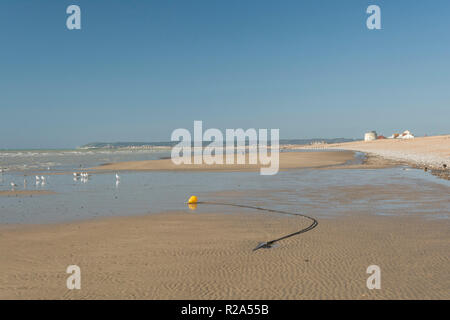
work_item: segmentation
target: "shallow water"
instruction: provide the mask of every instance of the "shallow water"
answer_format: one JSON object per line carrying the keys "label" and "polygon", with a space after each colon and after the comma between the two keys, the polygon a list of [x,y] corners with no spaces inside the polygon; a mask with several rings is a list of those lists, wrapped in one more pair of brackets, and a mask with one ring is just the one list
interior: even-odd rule
{"label": "shallow water", "polygon": [[[352,214],[397,215],[418,215],[434,219],[447,219],[450,215],[450,182],[435,177],[420,170],[398,167],[396,168],[369,170],[343,169],[325,170],[303,169],[283,171],[274,176],[262,176],[257,172],[126,172],[120,174],[120,183],[116,182],[115,174],[107,173],[93,174],[88,181],[74,180],[73,175],[46,175],[46,185],[35,185],[34,176],[24,177],[24,172],[7,172],[0,175],[0,190],[9,190],[9,184],[12,180],[19,185],[18,189],[23,190],[23,179],[27,180],[27,190],[51,190],[58,193],[54,195],[41,195],[17,197],[0,197],[0,223],[48,223],[80,220],[100,217],[144,214],[175,210],[189,210],[184,203],[191,194],[199,195],[201,201],[216,201],[260,206],[275,209],[302,213],[321,218]],[[156,159],[168,153],[162,152],[146,152],[123,154],[89,154],[60,162],[56,169],[71,169],[81,162],[87,167],[104,162],[131,160]],[[226,207],[200,205],[195,213],[208,212],[234,212],[239,209]]]}

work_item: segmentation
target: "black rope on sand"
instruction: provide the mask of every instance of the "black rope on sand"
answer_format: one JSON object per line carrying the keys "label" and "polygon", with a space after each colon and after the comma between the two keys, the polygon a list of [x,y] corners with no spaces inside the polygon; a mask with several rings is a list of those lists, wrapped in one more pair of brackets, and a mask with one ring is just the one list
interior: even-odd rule
{"label": "black rope on sand", "polygon": [[253,249],[253,251],[263,248],[271,248],[273,244],[277,242],[299,234],[304,233],[311,230],[317,226],[319,222],[315,218],[302,214],[283,211],[253,206],[227,203],[211,202],[197,202],[197,204],[218,205],[252,209],[263,211],[276,213],[289,215],[296,216],[301,216],[307,218],[313,222],[307,227],[298,231],[291,233],[276,239],[265,242],[259,243],[258,246]]}

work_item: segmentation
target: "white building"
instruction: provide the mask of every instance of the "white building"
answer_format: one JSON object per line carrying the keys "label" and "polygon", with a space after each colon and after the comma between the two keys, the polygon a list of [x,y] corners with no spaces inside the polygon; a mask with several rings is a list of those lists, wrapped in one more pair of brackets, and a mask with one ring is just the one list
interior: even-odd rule
{"label": "white building", "polygon": [[414,138],[414,134],[413,136],[410,131],[406,130],[397,138],[404,139],[412,139]]}
{"label": "white building", "polygon": [[395,133],[388,138],[392,139],[412,139],[416,137],[408,130],[406,130],[401,134]]}
{"label": "white building", "polygon": [[364,137],[364,141],[372,141],[377,139],[377,135],[376,131],[373,131],[365,133]]}

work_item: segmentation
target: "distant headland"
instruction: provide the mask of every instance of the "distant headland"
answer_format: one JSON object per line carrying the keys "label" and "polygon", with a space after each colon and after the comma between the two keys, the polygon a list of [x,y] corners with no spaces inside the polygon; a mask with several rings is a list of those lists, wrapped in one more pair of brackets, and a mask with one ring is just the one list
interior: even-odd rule
{"label": "distant headland", "polygon": [[[78,149],[152,149],[171,147],[178,143],[178,141],[169,141],[165,142],[92,142],[78,147]],[[317,143],[321,143],[328,144],[348,142],[356,141],[356,139],[342,138],[334,138],[330,139],[318,138],[312,139],[280,139],[280,145],[307,145]],[[207,145],[211,142],[205,142],[204,145]]]}

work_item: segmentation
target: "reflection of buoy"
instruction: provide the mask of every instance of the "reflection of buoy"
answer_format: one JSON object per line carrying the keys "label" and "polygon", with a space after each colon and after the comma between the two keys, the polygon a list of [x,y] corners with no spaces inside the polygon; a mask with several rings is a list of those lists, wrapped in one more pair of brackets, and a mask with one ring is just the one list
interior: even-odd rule
{"label": "reflection of buoy", "polygon": [[197,208],[198,204],[196,203],[192,203],[194,204],[188,204],[189,209],[195,211]]}
{"label": "reflection of buoy", "polygon": [[195,204],[199,201],[198,200],[197,196],[194,195],[190,197],[188,201],[188,204]]}

